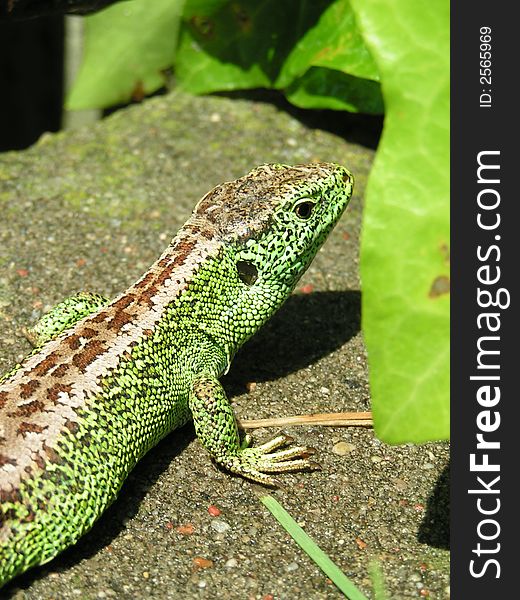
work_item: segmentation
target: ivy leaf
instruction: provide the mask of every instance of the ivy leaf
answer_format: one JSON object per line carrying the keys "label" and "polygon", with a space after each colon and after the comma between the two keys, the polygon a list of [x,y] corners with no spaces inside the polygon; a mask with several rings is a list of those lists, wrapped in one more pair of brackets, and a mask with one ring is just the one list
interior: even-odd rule
{"label": "ivy leaf", "polygon": [[290,101],[301,107],[344,109],[357,112],[381,113],[383,109],[376,66],[359,32],[348,0],[316,0],[311,3],[294,0],[244,0],[233,2],[190,0],[186,6],[175,67],[179,87],[191,93],[200,94],[218,91],[264,87],[282,89]]}
{"label": "ivy leaf", "polygon": [[397,0],[390,4],[384,0],[352,0],[359,28],[380,70],[386,113],[384,131],[367,188],[362,240],[361,259],[363,329],[368,352],[374,423],[377,435],[388,443],[419,442],[449,438],[449,71],[449,0],[422,2],[414,0]]}
{"label": "ivy leaf", "polygon": [[285,62],[300,38],[317,23],[321,14],[331,0],[317,0],[311,3],[302,3],[298,0],[245,0],[223,3],[215,7],[215,1],[189,1],[185,11],[188,17],[184,19],[176,62],[176,72],[180,88],[192,93],[200,94],[232,89],[248,89],[258,87],[275,87]]}
{"label": "ivy leaf", "polygon": [[140,98],[155,91],[165,85],[167,77],[164,71],[173,65],[177,43],[181,12],[184,4],[184,0],[133,0],[116,4],[91,16],[85,18],[85,49],[81,69],[67,100],[66,105],[69,110],[77,110],[87,108],[100,108]]}

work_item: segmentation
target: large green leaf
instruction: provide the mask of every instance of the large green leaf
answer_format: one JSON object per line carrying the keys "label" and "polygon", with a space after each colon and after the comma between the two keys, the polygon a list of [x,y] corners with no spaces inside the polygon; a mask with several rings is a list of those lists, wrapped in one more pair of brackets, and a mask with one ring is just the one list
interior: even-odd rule
{"label": "large green leaf", "polygon": [[348,0],[317,0],[313,2],[302,2],[298,0],[244,0],[232,2],[213,0],[187,0],[175,67],[179,88],[198,94],[225,90],[270,87],[286,90],[289,101],[304,107],[345,109],[353,111],[383,112],[377,68],[358,31]]}
{"label": "large green leaf", "polygon": [[449,0],[418,1],[414,0],[352,0],[358,24],[379,68],[386,109],[384,132],[367,189],[362,241],[361,267],[363,298],[363,329],[368,351],[375,428],[378,436],[387,442],[422,441],[449,437],[449,132]]}
{"label": "large green leaf", "polygon": [[85,49],[82,66],[67,101],[67,108],[73,110],[97,107],[104,107],[129,101],[133,97],[139,97],[154,92],[165,84],[164,70],[170,68],[173,63],[177,44],[180,16],[185,0],[131,0],[118,3],[85,19],[86,24]]}
{"label": "large green leaf", "polygon": [[[319,0],[309,3],[298,0],[242,0],[224,3],[216,7],[215,2],[208,0],[207,5],[201,0],[195,3],[188,1],[177,54],[176,71],[180,87],[192,93],[206,93],[226,89],[233,89],[275,86],[285,62],[296,44],[305,33],[318,22],[320,16],[332,0]],[[196,4],[196,12],[192,4]],[[305,70],[304,66],[298,74]]]}

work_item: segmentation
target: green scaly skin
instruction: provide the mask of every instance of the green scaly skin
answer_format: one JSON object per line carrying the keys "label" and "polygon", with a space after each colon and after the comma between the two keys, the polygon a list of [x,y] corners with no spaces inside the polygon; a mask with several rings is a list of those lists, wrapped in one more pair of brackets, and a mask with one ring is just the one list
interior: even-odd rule
{"label": "green scaly skin", "polygon": [[290,440],[283,435],[257,448],[241,443],[233,411],[218,378],[228,370],[236,350],[261,327],[286,299],[348,204],[354,180],[345,168],[330,163],[293,166],[264,164],[240,179],[217,186],[198,203],[191,217],[155,264],[130,288],[110,303],[99,295],[82,293],[59,304],[28,333],[38,348],[4,377],[0,389],[0,585],[29,568],[47,562],[82,536],[116,497],[121,485],[138,460],[167,434],[192,418],[199,442],[220,466],[241,476],[270,485],[276,484],[270,474],[313,468],[307,447],[285,447]]}

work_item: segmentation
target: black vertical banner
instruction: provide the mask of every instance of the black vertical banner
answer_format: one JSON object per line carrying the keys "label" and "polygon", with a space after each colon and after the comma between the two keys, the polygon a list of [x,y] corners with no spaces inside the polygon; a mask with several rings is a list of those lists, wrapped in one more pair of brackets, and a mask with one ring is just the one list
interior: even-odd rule
{"label": "black vertical banner", "polygon": [[514,3],[477,1],[451,3],[451,172],[452,298],[451,321],[452,350],[451,357],[451,415],[452,464],[451,533],[452,573],[451,597],[458,599],[520,598],[518,579],[520,573],[518,525],[520,520],[517,484],[520,480],[520,385],[516,376],[520,373],[520,331],[518,315],[520,264],[520,179],[518,70],[520,31]]}

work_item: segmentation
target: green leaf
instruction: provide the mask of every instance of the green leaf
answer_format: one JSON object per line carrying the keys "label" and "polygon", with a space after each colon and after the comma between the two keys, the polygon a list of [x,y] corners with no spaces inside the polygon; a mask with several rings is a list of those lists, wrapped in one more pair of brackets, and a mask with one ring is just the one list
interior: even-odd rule
{"label": "green leaf", "polygon": [[380,70],[386,111],[384,132],[367,188],[362,240],[361,259],[363,329],[368,351],[374,420],[377,436],[390,443],[449,438],[449,80],[449,0],[421,2],[414,0],[396,0],[390,4],[384,0],[352,0],[359,28]]}
{"label": "green leaf", "polygon": [[383,110],[376,66],[359,33],[348,0],[317,0],[313,2],[301,2],[297,0],[244,0],[233,2],[190,0],[186,5],[175,67],[179,88],[198,95],[217,91],[263,87],[284,89],[290,101],[304,107],[347,109],[352,111],[379,112]]}
{"label": "green leaf", "polygon": [[[359,32],[349,0],[336,0],[328,5],[319,16],[314,26],[308,28],[300,37],[283,65],[282,71],[277,81],[277,86],[284,87],[303,74],[311,66],[337,70],[355,77],[379,81],[379,74],[376,65]],[[300,3],[302,7],[306,4]]]}
{"label": "green leaf", "polygon": [[244,0],[224,3],[216,8],[212,0],[204,9],[204,3],[200,0],[196,4],[199,12],[194,12],[194,3],[189,1],[185,11],[189,17],[183,21],[176,63],[176,74],[181,88],[196,94],[232,89],[243,89],[257,87],[274,87],[285,60],[302,35],[315,24],[330,0],[317,0],[311,3],[302,3],[298,0]]}
{"label": "green leaf", "polygon": [[287,99],[293,104],[302,108],[324,108],[378,114],[384,112],[384,107],[379,84],[373,81],[352,76],[336,70],[318,67],[311,67],[304,75],[289,85],[285,92]]}
{"label": "green leaf", "polygon": [[268,495],[260,497],[261,501],[280,524],[296,542],[349,600],[367,600],[366,596],[360,592],[356,586],[312,539],[296,522],[292,517],[277,501],[274,497]]}
{"label": "green leaf", "polygon": [[118,3],[94,15],[85,18],[86,28],[85,49],[83,63],[66,104],[69,110],[104,107],[129,101],[133,97],[140,97],[153,92],[165,85],[166,79],[165,70],[173,64],[177,44],[180,16],[185,0],[131,0]]}
{"label": "green leaf", "polygon": [[381,565],[378,561],[372,560],[369,565],[368,571],[372,583],[374,600],[390,600],[388,593],[386,589],[385,581],[383,571]]}
{"label": "green leaf", "polygon": [[186,0],[183,12],[183,18],[190,19],[199,15],[202,14],[209,16],[213,14],[229,3],[230,0]]}

